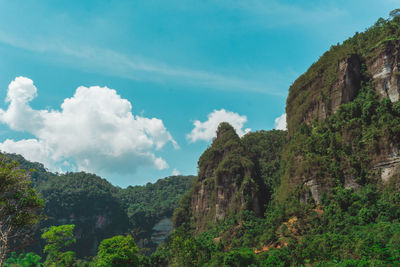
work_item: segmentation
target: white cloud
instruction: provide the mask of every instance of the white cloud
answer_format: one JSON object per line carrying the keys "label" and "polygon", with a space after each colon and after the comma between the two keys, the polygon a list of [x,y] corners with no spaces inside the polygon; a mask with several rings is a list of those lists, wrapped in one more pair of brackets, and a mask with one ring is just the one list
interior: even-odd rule
{"label": "white cloud", "polygon": [[178,176],[182,174],[178,171],[180,170],[177,170],[175,167],[172,172],[173,177],[174,176]]}
{"label": "white cloud", "polygon": [[9,139],[0,144],[0,150],[8,152],[21,154],[30,160],[44,163],[48,168],[58,171],[69,164],[80,170],[95,172],[100,174],[115,173],[124,174],[134,172],[138,166],[152,166],[158,169],[166,169],[168,165],[165,160],[155,155],[154,151],[160,149],[170,142],[176,148],[179,147],[165,127],[161,119],[153,118],[132,115],[132,106],[129,101],[120,97],[115,90],[104,87],[78,87],[74,95],[70,98],[65,99],[60,110],[33,110],[28,103],[38,94],[32,80],[24,77],[18,77],[9,85],[6,100],[9,104],[6,110],[0,109],[0,121],[6,124],[13,130],[30,132],[35,138],[16,141]]}
{"label": "white cloud", "polygon": [[232,125],[234,129],[235,129],[239,136],[243,136],[243,135],[252,129],[247,128],[243,130],[243,126],[247,121],[247,116],[242,116],[237,113],[232,112],[222,109],[220,110],[214,110],[212,113],[208,114],[208,118],[206,122],[201,122],[198,120],[194,121],[193,125],[195,126],[193,130],[187,135],[187,139],[191,142],[195,142],[199,140],[208,141],[212,139],[212,138],[216,136],[216,131],[219,124],[223,122],[227,122]]}
{"label": "white cloud", "polygon": [[274,128],[278,130],[287,130],[286,117],[286,113],[278,117],[274,120],[275,124],[275,127]]}

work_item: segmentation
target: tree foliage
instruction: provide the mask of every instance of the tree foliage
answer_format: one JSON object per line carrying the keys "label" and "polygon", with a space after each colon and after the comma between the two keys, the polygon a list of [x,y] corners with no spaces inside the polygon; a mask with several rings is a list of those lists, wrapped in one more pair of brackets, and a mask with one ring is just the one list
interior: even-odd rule
{"label": "tree foliage", "polygon": [[27,254],[22,253],[18,255],[17,254],[16,252],[12,252],[10,256],[6,261],[4,265],[6,267],[38,267],[42,266],[41,261],[41,257],[38,255],[32,252],[26,253]]}
{"label": "tree foliage", "polygon": [[29,175],[23,170],[21,170],[16,162],[10,162],[6,157],[1,157],[0,160],[0,266],[2,266],[7,255],[10,250],[25,245],[29,238],[33,226],[36,225],[40,217],[40,212],[43,205],[43,201],[38,196],[35,190],[30,185]]}
{"label": "tree foliage", "polygon": [[76,242],[73,231],[74,231],[75,225],[62,225],[58,226],[52,226],[42,234],[42,238],[46,241],[46,244],[43,251],[48,254],[46,261],[46,266],[60,266],[67,266],[72,265],[75,260],[75,252],[70,251],[66,251],[70,246]]}
{"label": "tree foliage", "polygon": [[118,195],[119,189],[110,184],[109,182],[95,175],[82,172],[76,173],[69,173],[53,176],[47,181],[38,182],[38,190],[45,201],[44,214],[48,217],[40,223],[40,228],[45,228],[62,223],[65,224],[74,224],[76,232],[81,233],[73,247],[79,257],[94,255],[96,252],[96,240],[102,240],[118,234],[129,232],[129,222]]}
{"label": "tree foliage", "polygon": [[139,266],[139,256],[138,254],[139,250],[134,241],[130,235],[125,236],[119,235],[108,239],[103,240],[99,245],[97,257],[96,266],[101,267],[115,266],[124,267],[130,267]]}
{"label": "tree foliage", "polygon": [[[72,247],[79,257],[92,256],[96,254],[96,240],[102,240],[120,234],[125,234],[132,231],[137,241],[144,240],[143,244],[151,251],[157,246],[150,241],[154,225],[165,217],[171,217],[181,195],[189,189],[194,176],[173,176],[158,180],[155,184],[149,183],[144,186],[130,186],[124,189],[111,185],[108,181],[93,174],[83,172],[59,174],[47,171],[42,164],[29,162],[19,155],[11,154],[6,154],[8,158],[18,161],[21,167],[31,170],[32,184],[44,201],[44,207],[43,211],[44,219],[40,221],[35,233],[31,238],[40,241],[41,229],[62,223],[75,224],[77,233],[82,233],[77,237],[77,241]],[[41,255],[45,242],[36,241],[29,249]]]}
{"label": "tree foliage", "polygon": [[119,197],[128,216],[130,224],[133,229],[134,236],[138,239],[149,239],[154,225],[164,217],[171,217],[174,210],[177,206],[179,200],[184,193],[188,191],[195,177],[193,176],[171,176],[171,177],[160,179],[155,184],[148,183],[144,186],[130,186],[124,189],[120,189],[119,193]]}

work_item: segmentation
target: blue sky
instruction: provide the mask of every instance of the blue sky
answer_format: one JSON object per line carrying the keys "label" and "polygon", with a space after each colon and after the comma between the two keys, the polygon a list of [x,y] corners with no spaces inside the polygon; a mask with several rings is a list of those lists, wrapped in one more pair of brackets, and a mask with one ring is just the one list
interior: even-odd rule
{"label": "blue sky", "polygon": [[101,0],[73,1],[0,0],[0,132],[0,149],[24,154],[29,159],[43,162],[49,168],[56,171],[83,170],[97,173],[117,185],[144,184],[175,173],[196,174],[198,158],[211,142],[210,134],[219,120],[230,120],[242,135],[248,130],[274,129],[274,120],[284,113],[289,85],[331,46],[370,26],[380,17],[387,18],[390,11],[400,6],[396,1],[267,1],[252,0],[242,1],[122,1]]}

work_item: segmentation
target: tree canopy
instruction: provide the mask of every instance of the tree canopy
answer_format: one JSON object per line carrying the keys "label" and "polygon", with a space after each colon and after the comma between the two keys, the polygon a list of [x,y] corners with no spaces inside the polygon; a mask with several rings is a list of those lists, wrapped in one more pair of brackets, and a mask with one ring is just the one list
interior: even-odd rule
{"label": "tree canopy", "polygon": [[3,265],[5,258],[9,251],[25,245],[29,238],[33,226],[37,224],[40,218],[40,213],[43,206],[43,202],[38,196],[35,190],[31,186],[28,173],[25,171],[20,169],[17,162],[10,162],[6,157],[1,157],[0,160],[0,266]]}
{"label": "tree canopy", "polygon": [[46,240],[46,244],[44,248],[44,252],[48,254],[46,261],[46,266],[49,266],[53,265],[58,266],[58,263],[62,262],[63,263],[73,262],[75,257],[75,252],[70,251],[66,251],[67,248],[76,242],[73,231],[74,231],[75,225],[61,225],[59,226],[52,226],[42,234],[42,238]]}
{"label": "tree canopy", "polygon": [[103,240],[99,245],[97,258],[96,267],[105,267],[112,266],[127,267],[131,267],[138,266],[139,262],[139,255],[138,257],[139,250],[134,241],[130,235],[125,236],[119,235],[108,239]]}

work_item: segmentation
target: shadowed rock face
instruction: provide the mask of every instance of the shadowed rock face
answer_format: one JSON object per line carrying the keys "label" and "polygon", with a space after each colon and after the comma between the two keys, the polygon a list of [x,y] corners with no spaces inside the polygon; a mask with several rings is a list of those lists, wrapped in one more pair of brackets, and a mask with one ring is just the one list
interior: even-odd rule
{"label": "shadowed rock face", "polygon": [[352,101],[356,96],[360,87],[361,75],[360,71],[361,69],[360,57],[354,54],[349,57],[343,60],[338,63],[338,72],[337,79],[335,83],[332,87],[330,96],[331,100],[331,109],[334,113],[338,110],[340,105]]}
{"label": "shadowed rock face", "polygon": [[[311,125],[313,121],[321,121],[333,114],[339,109],[340,105],[351,102],[356,97],[361,86],[362,74],[362,67],[366,70],[375,90],[380,98],[389,98],[392,103],[399,101],[400,97],[400,41],[387,41],[380,44],[365,54],[353,54],[340,59],[330,56],[329,51],[322,60],[323,64],[312,66],[308,72],[294,82],[290,89],[286,110],[287,114],[289,136],[293,136],[295,131],[302,122]],[[391,178],[399,176],[400,170],[400,144],[391,142],[382,137],[380,142],[378,151],[370,155],[371,166],[381,177],[383,183],[387,183]],[[298,177],[294,176],[290,179],[301,181],[309,190],[303,199],[308,200],[311,196],[314,201],[318,203],[323,192],[331,188],[331,182],[328,176],[320,181],[310,177]],[[345,188],[359,188],[354,176],[350,175],[343,178]],[[301,166],[302,156],[298,155],[297,159],[293,161],[294,165]],[[337,67],[333,68],[332,57],[336,61]],[[320,67],[324,64],[329,67]],[[342,133],[344,137],[348,133]],[[348,140],[350,145],[352,140]],[[326,60],[327,57],[332,61]],[[334,68],[335,72],[331,73]]]}
{"label": "shadowed rock face", "polygon": [[[376,91],[381,98],[387,97],[393,102],[397,102],[400,98],[400,41],[395,42],[388,42],[383,45],[376,48],[370,53],[375,56],[364,57],[361,55],[355,54],[339,59],[335,59],[337,66],[334,74],[328,74],[329,70],[326,69],[312,70],[317,72],[312,79],[306,82],[301,78],[295,81],[290,90],[286,109],[288,121],[288,132],[292,135],[298,126],[303,122],[310,124],[314,120],[322,120],[328,117],[337,111],[341,104],[347,103],[353,100],[356,96],[360,87],[361,77],[361,65],[364,63],[374,83]],[[300,119],[292,120],[293,117],[299,116],[299,106],[298,99],[301,99],[308,104],[302,108]],[[332,82],[332,77],[334,75],[334,79]]]}
{"label": "shadowed rock face", "polygon": [[258,215],[262,215],[263,211],[263,205],[262,201],[266,199],[265,194],[265,186],[261,179],[257,176],[254,163],[248,155],[245,147],[233,128],[228,123],[223,123],[218,127],[217,136],[210,147],[204,152],[199,161],[199,175],[194,187],[191,202],[191,210],[193,217],[195,227],[197,232],[205,230],[209,225],[213,225],[218,220],[222,220],[229,214],[235,213],[246,208],[252,210]]}
{"label": "shadowed rock face", "polygon": [[[356,96],[360,87],[360,83],[361,77],[360,72],[361,68],[360,57],[357,55],[352,55],[338,62],[336,78],[327,95],[323,95],[319,89],[324,81],[320,80],[315,80],[299,90],[302,91],[312,90],[311,97],[313,100],[310,105],[304,116],[303,120],[309,125],[315,119],[322,120],[338,110],[340,105],[352,101]],[[288,115],[290,118],[291,114],[289,111]],[[289,101],[287,105],[292,105]],[[292,112],[297,112],[294,108]]]}
{"label": "shadowed rock face", "polygon": [[173,228],[173,225],[171,219],[166,217],[162,219],[153,227],[153,233],[151,236],[151,241],[156,244],[159,245],[166,239]]}

